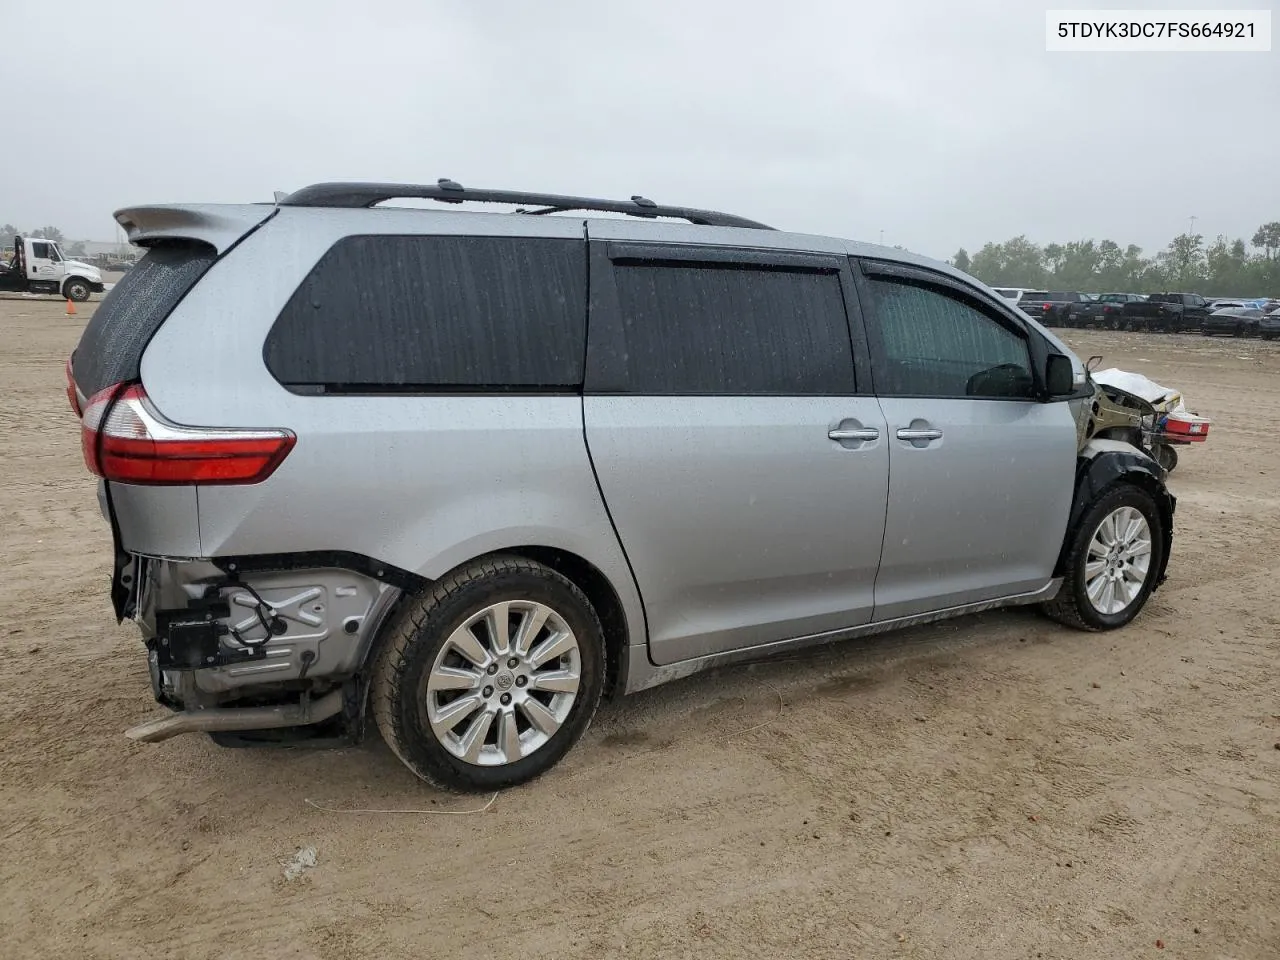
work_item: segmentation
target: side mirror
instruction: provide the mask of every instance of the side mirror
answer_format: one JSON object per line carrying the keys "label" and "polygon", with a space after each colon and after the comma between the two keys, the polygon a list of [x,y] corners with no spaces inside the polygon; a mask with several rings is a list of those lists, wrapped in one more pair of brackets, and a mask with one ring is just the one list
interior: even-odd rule
{"label": "side mirror", "polygon": [[1045,381],[1048,398],[1053,399],[1071,396],[1075,391],[1073,367],[1070,358],[1059,354],[1050,354],[1047,359],[1045,370]]}

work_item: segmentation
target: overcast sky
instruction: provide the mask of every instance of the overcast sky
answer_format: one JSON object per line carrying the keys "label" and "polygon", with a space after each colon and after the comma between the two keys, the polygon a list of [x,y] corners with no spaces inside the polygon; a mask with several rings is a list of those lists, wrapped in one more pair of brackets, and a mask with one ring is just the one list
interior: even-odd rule
{"label": "overcast sky", "polygon": [[[1052,54],[1045,51],[1045,8],[1072,5],[1011,0],[891,0],[851,2],[515,0],[219,0],[212,2],[61,0],[54,4],[4,0],[0,23],[0,116],[0,220],[24,228],[53,224],[75,239],[112,239],[112,210],[146,202],[269,200],[273,192],[328,179],[431,181],[445,175],[468,185],[625,197],[638,192],[662,202],[724,209],[789,229],[893,243],[939,258],[1023,233],[1040,243],[1093,236],[1159,249],[1195,215],[1197,232],[1249,237],[1263,221],[1280,219],[1280,54]],[[1182,7],[1274,7],[1274,0],[1201,1]],[[1092,7],[1165,8],[1173,4],[1094,0]]]}

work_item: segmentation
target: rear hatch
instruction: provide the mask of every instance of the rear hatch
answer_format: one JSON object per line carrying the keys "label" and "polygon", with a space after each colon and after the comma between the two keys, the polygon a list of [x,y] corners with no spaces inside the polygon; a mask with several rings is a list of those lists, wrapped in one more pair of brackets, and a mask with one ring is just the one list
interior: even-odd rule
{"label": "rear hatch", "polygon": [[[139,262],[112,288],[94,312],[67,363],[67,393],[76,415],[81,417],[86,463],[92,472],[107,478],[112,473],[103,470],[103,421],[113,417],[118,402],[122,417],[128,414],[129,389],[140,383],[142,362],[148,344],[184,298],[219,258],[273,214],[273,206],[135,207],[115,215],[133,242],[148,249]],[[199,539],[194,486],[152,486],[118,482],[118,478],[100,481],[99,500],[113,533],[115,560],[112,597],[118,618],[126,615],[129,607],[128,571],[132,552],[160,555],[198,555]],[[152,478],[139,481],[144,484],[168,481]],[[129,463],[127,449],[118,463]]]}
{"label": "rear hatch", "polygon": [[90,320],[70,359],[69,370],[82,402],[112,384],[136,381],[140,373],[141,359],[148,343],[175,307],[216,260],[274,214],[275,208],[267,205],[192,205],[188,206],[147,206],[118,210],[114,217],[125,230],[131,242],[148,250],[141,260],[108,292]]}
{"label": "rear hatch", "polygon": [[217,250],[209,244],[197,240],[174,239],[157,242],[141,259],[108,293],[89,321],[71,357],[71,372],[83,410],[88,399],[114,384],[136,381],[139,377],[142,356],[148,343],[174,308],[217,258]]}

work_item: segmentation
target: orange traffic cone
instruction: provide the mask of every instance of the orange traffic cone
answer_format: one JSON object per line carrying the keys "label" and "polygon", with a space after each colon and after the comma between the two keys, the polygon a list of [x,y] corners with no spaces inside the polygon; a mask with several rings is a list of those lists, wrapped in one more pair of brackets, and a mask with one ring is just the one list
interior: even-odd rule
{"label": "orange traffic cone", "polygon": [[72,316],[76,315],[76,309],[72,300],[69,297],[66,302],[66,309],[65,314],[68,316]]}

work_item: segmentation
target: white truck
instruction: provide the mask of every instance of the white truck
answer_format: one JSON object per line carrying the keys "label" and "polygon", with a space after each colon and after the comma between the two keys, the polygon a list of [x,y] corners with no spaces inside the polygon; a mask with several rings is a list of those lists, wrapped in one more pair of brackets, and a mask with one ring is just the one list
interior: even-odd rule
{"label": "white truck", "polygon": [[0,258],[0,291],[52,294],[60,295],[77,302],[87,301],[92,293],[101,293],[105,289],[99,268],[63,256],[56,242],[49,239],[15,236],[12,259],[6,261]]}

